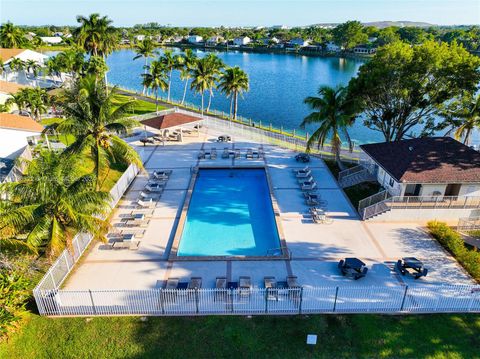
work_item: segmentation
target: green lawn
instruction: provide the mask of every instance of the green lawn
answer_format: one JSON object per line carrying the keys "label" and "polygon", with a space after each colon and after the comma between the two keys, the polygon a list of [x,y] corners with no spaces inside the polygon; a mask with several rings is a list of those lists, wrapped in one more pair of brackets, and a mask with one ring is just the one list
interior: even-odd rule
{"label": "green lawn", "polygon": [[[61,142],[67,146],[71,144],[75,141],[75,136],[70,134],[58,134],[56,135],[49,135],[49,140],[52,141],[57,142]],[[58,122],[62,120],[63,119],[57,118],[44,118],[46,119],[42,119],[41,123],[43,126],[47,126],[58,123]]]}
{"label": "green lawn", "polygon": [[[138,99],[137,99],[134,106],[133,107],[132,111],[132,115],[140,115],[148,113],[155,112],[156,108],[155,103],[148,102],[144,100]],[[124,95],[118,95],[118,99],[122,101],[126,101],[130,99],[131,97]],[[159,105],[159,111],[165,109],[166,107]]]}
{"label": "green lawn", "polygon": [[[202,317],[198,318],[174,317],[167,318],[149,317],[145,323],[136,317],[95,318],[88,321],[84,318],[73,318],[51,319],[32,315],[22,331],[14,335],[9,342],[0,346],[0,357],[5,358],[222,358],[398,358],[479,358],[480,348],[480,315],[450,315],[397,316],[353,315],[345,316],[325,315],[267,317]],[[308,333],[318,334],[318,344],[314,347],[308,347],[305,342]]]}

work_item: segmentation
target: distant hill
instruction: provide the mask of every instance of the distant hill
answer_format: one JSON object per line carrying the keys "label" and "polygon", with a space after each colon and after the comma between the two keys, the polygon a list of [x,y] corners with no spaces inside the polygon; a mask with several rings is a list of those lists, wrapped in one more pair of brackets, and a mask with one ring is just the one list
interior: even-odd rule
{"label": "distant hill", "polygon": [[[436,26],[436,25],[424,22],[402,21],[378,21],[374,22],[367,22],[361,23],[365,26],[374,26],[379,28],[383,28],[391,26],[404,27],[425,27]],[[334,27],[340,23],[318,23],[320,24],[315,24],[311,26],[328,27]]]}

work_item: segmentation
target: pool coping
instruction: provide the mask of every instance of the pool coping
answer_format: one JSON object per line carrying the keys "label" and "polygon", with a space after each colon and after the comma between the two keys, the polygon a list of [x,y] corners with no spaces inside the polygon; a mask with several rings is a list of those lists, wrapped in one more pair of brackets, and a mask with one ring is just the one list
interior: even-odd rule
{"label": "pool coping", "polygon": [[[168,261],[228,261],[232,260],[241,261],[259,261],[286,260],[290,258],[282,225],[280,211],[273,189],[273,187],[267,165],[246,165],[242,164],[237,166],[233,165],[227,166],[204,165],[200,166],[196,166],[192,168],[192,174],[183,204],[179,220],[174,228],[174,234],[173,242],[168,257]],[[185,223],[197,176],[200,169],[264,169],[269,191],[275,222],[280,244],[281,255],[263,256],[178,256],[177,254]]]}

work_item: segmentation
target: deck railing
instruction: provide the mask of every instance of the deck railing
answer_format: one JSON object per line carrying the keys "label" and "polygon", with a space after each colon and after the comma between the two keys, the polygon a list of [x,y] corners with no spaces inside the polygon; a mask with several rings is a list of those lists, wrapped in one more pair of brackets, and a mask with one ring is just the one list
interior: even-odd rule
{"label": "deck railing", "polygon": [[265,315],[321,313],[423,313],[446,312],[480,312],[480,286],[468,285],[450,285],[444,286],[434,285],[389,287],[385,286],[337,286],[293,288],[211,289],[155,289],[133,290],[37,290],[36,298],[40,314],[50,316],[148,315],[157,316],[225,315]]}
{"label": "deck railing", "polygon": [[480,208],[480,196],[392,196],[382,201],[378,202],[363,209],[362,218],[365,220],[374,216],[391,210],[410,209],[471,209]]}
{"label": "deck railing", "polygon": [[457,226],[457,230],[462,231],[467,231],[480,230],[480,217],[475,217],[471,218],[460,218]]}

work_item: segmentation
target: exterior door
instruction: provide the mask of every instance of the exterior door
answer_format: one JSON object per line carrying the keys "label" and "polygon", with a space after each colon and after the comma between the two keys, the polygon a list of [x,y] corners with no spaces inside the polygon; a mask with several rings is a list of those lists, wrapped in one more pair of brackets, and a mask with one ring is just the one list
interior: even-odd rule
{"label": "exterior door", "polygon": [[448,184],[445,191],[445,196],[458,196],[459,192],[460,192],[461,184]]}

